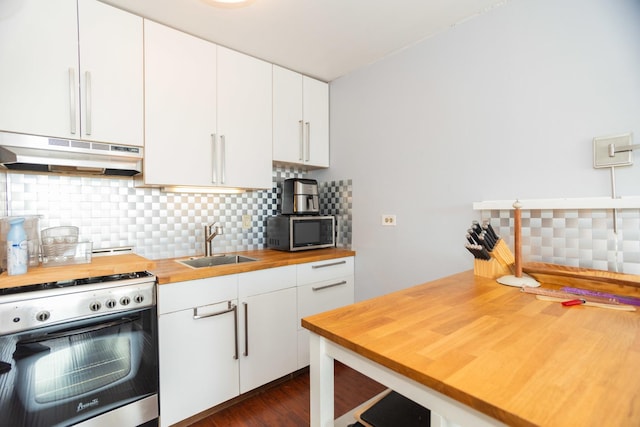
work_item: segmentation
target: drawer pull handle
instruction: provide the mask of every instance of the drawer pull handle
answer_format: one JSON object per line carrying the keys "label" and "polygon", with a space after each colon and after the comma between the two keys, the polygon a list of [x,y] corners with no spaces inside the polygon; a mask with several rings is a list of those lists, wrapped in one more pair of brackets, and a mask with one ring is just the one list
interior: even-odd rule
{"label": "drawer pull handle", "polygon": [[230,301],[228,301],[228,309],[220,311],[202,315],[198,315],[198,307],[193,308],[193,319],[201,319],[208,318],[225,314],[229,313],[233,313],[234,315],[234,360],[237,360],[239,357],[238,332],[238,319],[237,306]]}
{"label": "drawer pull handle", "polygon": [[207,314],[201,315],[198,314],[198,308],[201,308],[196,306],[193,310],[193,319],[200,319],[217,316],[220,315],[235,311],[236,310],[236,306],[230,302],[228,302],[228,309],[220,311]]}
{"label": "drawer pull handle", "polygon": [[315,269],[327,267],[339,265],[346,264],[346,260],[343,260],[341,261],[330,263],[319,265],[314,265],[313,264],[312,269]]}
{"label": "drawer pull handle", "polygon": [[313,292],[314,291],[317,291],[330,288],[347,284],[347,281],[343,281],[345,280],[339,282],[322,286],[316,287],[312,287]]}

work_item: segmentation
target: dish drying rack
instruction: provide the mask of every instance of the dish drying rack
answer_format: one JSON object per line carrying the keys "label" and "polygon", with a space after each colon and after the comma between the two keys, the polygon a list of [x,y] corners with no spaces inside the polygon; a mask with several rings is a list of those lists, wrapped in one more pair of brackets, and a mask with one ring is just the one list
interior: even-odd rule
{"label": "dish drying rack", "polygon": [[41,235],[42,247],[42,266],[47,267],[77,264],[90,263],[92,256],[92,242],[88,241],[79,241],[78,234],[78,227],[72,226],[62,226],[58,227],[53,227],[42,230]]}

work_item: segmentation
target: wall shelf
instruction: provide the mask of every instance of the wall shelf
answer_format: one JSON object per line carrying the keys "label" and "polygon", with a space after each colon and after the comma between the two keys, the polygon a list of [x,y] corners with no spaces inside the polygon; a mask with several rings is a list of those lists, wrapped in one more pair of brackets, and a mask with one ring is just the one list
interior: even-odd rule
{"label": "wall shelf", "polygon": [[[535,209],[634,209],[640,208],[640,196],[630,196],[613,199],[609,197],[585,198],[544,199],[521,199],[522,209],[530,210]],[[473,203],[473,210],[508,210],[513,209],[513,204],[516,199],[506,200],[482,201]]]}

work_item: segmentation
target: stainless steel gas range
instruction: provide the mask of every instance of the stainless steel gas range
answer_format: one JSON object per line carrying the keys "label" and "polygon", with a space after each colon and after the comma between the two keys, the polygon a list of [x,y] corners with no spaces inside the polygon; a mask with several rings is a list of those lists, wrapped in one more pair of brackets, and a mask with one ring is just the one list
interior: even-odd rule
{"label": "stainless steel gas range", "polygon": [[13,426],[122,426],[157,425],[158,413],[158,379],[157,322],[155,289],[156,277],[148,272],[131,273],[39,284],[13,288],[0,289],[0,413],[5,424]]}

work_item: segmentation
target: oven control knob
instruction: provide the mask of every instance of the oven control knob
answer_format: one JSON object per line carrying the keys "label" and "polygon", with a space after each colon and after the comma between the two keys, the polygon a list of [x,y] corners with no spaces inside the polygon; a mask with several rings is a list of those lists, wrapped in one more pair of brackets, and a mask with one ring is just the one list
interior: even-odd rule
{"label": "oven control knob", "polygon": [[141,304],[144,300],[144,296],[140,294],[138,294],[134,296],[134,301],[139,304],[140,302]]}
{"label": "oven control knob", "polygon": [[130,297],[126,296],[125,296],[120,299],[120,304],[124,305],[122,306],[127,306],[131,301]]}
{"label": "oven control knob", "polygon": [[41,322],[47,321],[50,317],[50,312],[46,311],[41,311],[36,314],[36,319]]}
{"label": "oven control knob", "polygon": [[101,306],[100,302],[96,301],[90,303],[89,307],[91,311],[95,311],[93,312],[100,310]]}
{"label": "oven control knob", "polygon": [[105,302],[105,306],[110,309],[116,307],[117,303],[115,299],[109,299]]}

